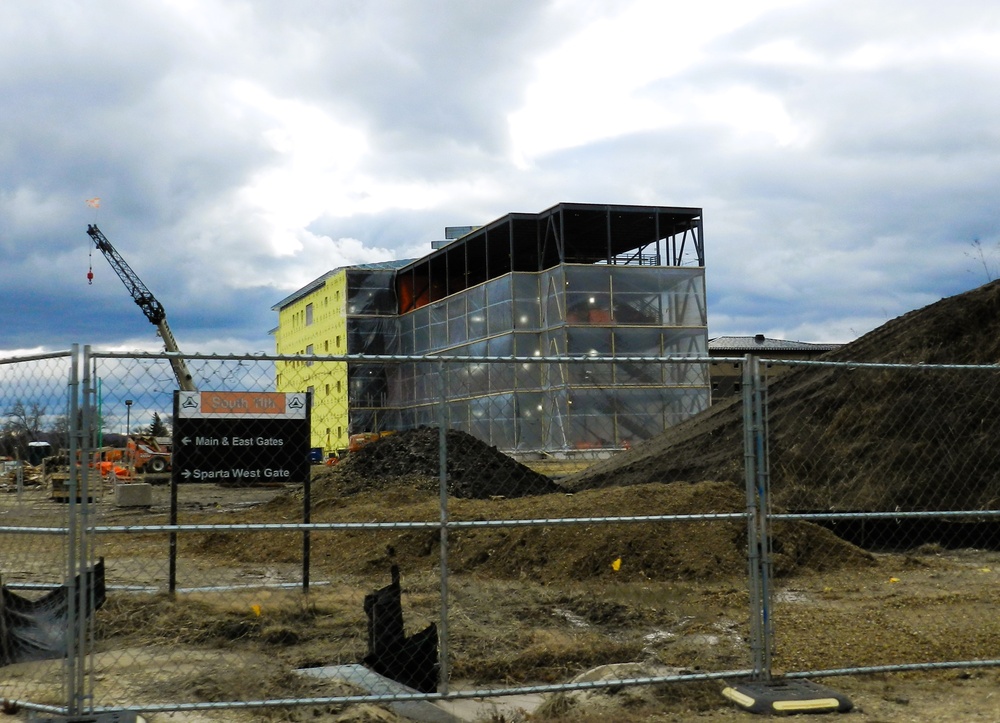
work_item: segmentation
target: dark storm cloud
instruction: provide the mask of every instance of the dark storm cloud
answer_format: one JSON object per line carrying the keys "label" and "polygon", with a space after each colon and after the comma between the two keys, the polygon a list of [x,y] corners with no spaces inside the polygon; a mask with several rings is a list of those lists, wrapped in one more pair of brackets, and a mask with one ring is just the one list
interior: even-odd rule
{"label": "dark storm cloud", "polygon": [[388,150],[407,148],[414,140],[449,147],[468,145],[498,152],[506,146],[507,129],[503,111],[517,109],[531,71],[531,58],[575,25],[573,18],[553,18],[548,3],[520,0],[513,2],[481,4],[455,1],[431,4],[400,1],[384,3],[351,3],[327,21],[331,35],[322,44],[313,71],[292,82],[338,105],[347,104]]}
{"label": "dark storm cloud", "polygon": [[[20,310],[16,321],[0,328],[0,346],[17,348],[93,339],[95,343],[112,343],[145,321],[99,253],[92,261],[107,305],[92,305],[96,293],[85,282],[90,244],[85,224],[97,221],[148,286],[167,303],[171,316],[190,317],[198,326],[201,313],[186,313],[186,306],[207,311],[203,318],[211,321],[214,293],[183,293],[195,286],[198,275],[212,266],[211,252],[186,246],[182,234],[191,235],[182,218],[222,202],[273,153],[258,138],[264,126],[243,110],[229,109],[214,96],[223,90],[211,75],[225,68],[198,65],[188,52],[193,41],[171,15],[155,11],[157,6],[126,3],[82,4],[62,3],[59,11],[6,5],[0,11],[3,64],[0,88],[9,105],[0,120],[0,159],[4,170],[0,190],[0,244],[7,259],[0,273],[0,309]],[[86,208],[83,200],[99,195],[113,216]]]}
{"label": "dark storm cloud", "polygon": [[[0,245],[7,260],[0,272],[0,304],[8,321],[0,332],[0,348],[58,345],[77,338],[104,344],[131,335],[144,321],[100,254],[90,260],[85,225],[96,221],[146,284],[166,304],[172,325],[188,327],[187,339],[248,335],[254,345],[270,342],[265,333],[275,322],[269,306],[287,293],[289,277],[303,282],[318,275],[315,263],[275,250],[269,229],[247,209],[241,191],[281,160],[267,133],[281,125],[268,108],[244,96],[263,93],[275,99],[303,98],[365,128],[373,151],[369,172],[388,177],[450,176],[471,157],[502,154],[506,141],[504,111],[516,107],[528,70],[525,46],[547,34],[544,3],[524,2],[484,8],[454,1],[429,7],[410,3],[341,3],[331,6],[295,3],[206,3],[187,13],[161,3],[62,3],[57,9],[7,5],[0,9],[0,88],[9,105],[0,122]],[[392,220],[409,215],[368,213],[374,225],[348,224],[365,243],[378,245],[378,226],[396,225],[386,245],[424,245],[443,230],[408,231]],[[84,199],[101,196],[101,211],[85,209]],[[93,288],[83,282],[90,262],[97,276]]]}

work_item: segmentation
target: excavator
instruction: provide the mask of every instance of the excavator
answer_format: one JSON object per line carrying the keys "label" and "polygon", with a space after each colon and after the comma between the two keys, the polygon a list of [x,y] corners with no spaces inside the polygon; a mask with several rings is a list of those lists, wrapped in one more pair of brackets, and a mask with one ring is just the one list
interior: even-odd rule
{"label": "excavator", "polygon": [[165,351],[172,354],[169,361],[181,391],[198,391],[196,386],[184,360],[179,355],[180,350],[167,322],[165,308],[153,295],[133,270],[96,225],[91,224],[86,231],[125,285],[136,304],[140,307],[149,321],[156,326],[165,346]]}

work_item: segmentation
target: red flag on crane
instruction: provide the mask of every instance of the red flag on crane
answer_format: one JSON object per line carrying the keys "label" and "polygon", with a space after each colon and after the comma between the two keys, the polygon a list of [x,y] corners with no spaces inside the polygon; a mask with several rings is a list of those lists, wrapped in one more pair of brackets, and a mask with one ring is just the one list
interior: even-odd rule
{"label": "red flag on crane", "polygon": [[100,207],[100,197],[94,197],[86,200],[86,204],[91,207],[96,209]]}

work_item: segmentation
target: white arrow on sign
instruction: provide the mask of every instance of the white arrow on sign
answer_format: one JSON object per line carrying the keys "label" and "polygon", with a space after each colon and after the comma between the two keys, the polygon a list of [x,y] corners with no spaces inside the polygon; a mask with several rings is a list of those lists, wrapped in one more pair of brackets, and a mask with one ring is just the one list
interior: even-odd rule
{"label": "white arrow on sign", "polygon": [[191,472],[187,470],[185,470],[180,474],[184,477],[187,478],[191,476]]}
{"label": "white arrow on sign", "polygon": [[186,445],[190,444],[190,440],[191,441],[189,437],[185,436],[181,440],[184,445]]}

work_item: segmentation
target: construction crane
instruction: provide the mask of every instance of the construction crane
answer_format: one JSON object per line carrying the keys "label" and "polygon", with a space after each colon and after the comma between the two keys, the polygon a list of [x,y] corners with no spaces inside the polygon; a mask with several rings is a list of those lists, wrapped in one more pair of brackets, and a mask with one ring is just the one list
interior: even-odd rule
{"label": "construction crane", "polygon": [[179,356],[180,350],[167,322],[165,308],[153,295],[96,225],[88,225],[87,232],[125,285],[136,304],[140,307],[149,321],[156,326],[165,346],[165,350],[171,354],[169,361],[181,391],[197,391],[197,388],[183,358]]}

